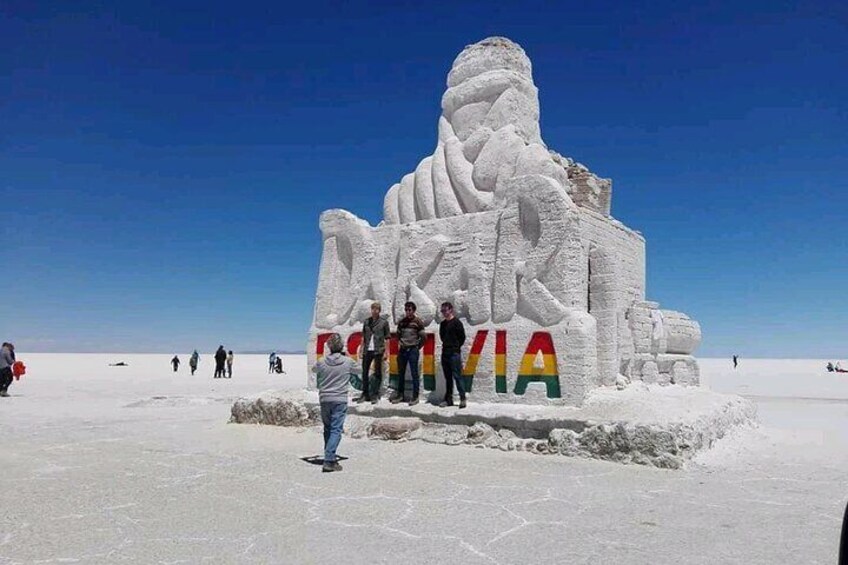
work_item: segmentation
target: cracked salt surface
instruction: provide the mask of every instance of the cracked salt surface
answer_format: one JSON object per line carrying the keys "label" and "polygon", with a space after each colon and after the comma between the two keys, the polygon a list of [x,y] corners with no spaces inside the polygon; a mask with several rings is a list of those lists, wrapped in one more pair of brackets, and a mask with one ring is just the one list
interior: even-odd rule
{"label": "cracked salt surface", "polygon": [[[757,400],[762,427],[739,430],[695,458],[684,471],[669,471],[590,460],[457,448],[418,442],[398,443],[344,439],[339,453],[349,458],[342,473],[326,474],[299,458],[320,453],[320,434],[280,428],[226,424],[229,414],[227,399],[278,387],[300,387],[305,377],[305,359],[286,358],[287,376],[267,375],[264,356],[239,356],[233,380],[221,382],[205,374],[171,373],[167,356],[116,356],[131,363],[118,375],[108,371],[106,355],[25,355],[30,373],[10,390],[14,396],[0,403],[0,463],[5,480],[0,496],[0,563],[308,563],[340,561],[352,563],[496,563],[713,564],[835,563],[842,508],[848,492],[845,470],[848,459],[848,414],[841,403],[791,399],[775,385],[805,397],[800,380],[812,380],[817,398],[848,399],[848,381],[831,380],[817,362],[744,361],[744,373],[733,373],[725,361],[704,361],[703,370],[719,391],[784,395],[778,400]],[[128,406],[158,396],[176,400]]]}

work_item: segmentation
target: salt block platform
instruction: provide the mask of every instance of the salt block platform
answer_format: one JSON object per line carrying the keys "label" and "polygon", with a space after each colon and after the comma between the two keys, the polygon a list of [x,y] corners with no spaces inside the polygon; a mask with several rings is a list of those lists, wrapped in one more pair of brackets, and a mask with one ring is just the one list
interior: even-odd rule
{"label": "salt block platform", "polygon": [[[735,427],[755,424],[756,408],[751,402],[734,395],[720,394],[696,387],[646,385],[638,383],[621,390],[603,388],[594,390],[582,407],[543,406],[468,402],[468,407],[461,410],[456,407],[441,408],[425,402],[410,408],[407,403],[391,404],[385,398],[375,405],[350,403],[345,432],[352,437],[404,441],[418,440],[453,445],[468,444],[505,450],[587,457],[670,468],[680,468],[696,453],[711,446]],[[231,422],[294,426],[312,426],[320,422],[317,393],[310,391],[267,392],[254,399],[240,399],[233,405]]]}

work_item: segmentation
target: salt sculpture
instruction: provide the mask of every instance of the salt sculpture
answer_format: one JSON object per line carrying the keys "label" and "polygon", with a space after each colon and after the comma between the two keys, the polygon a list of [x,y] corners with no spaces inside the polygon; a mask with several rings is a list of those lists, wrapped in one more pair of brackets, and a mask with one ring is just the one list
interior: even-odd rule
{"label": "salt sculpture", "polygon": [[[423,389],[442,394],[443,380],[437,354],[438,304],[452,301],[469,337],[464,356],[464,373],[472,401],[579,405],[592,388],[620,384],[622,378],[662,384],[698,384],[699,369],[693,353],[702,339],[699,324],[680,312],[659,309],[658,303],[645,301],[645,238],[610,216],[611,180],[597,177],[584,166],[547,148],[540,135],[538,91],[532,79],[531,62],[521,47],[506,38],[492,37],[465,48],[454,62],[447,79],[435,150],[386,192],[383,205],[384,219],[376,228],[346,210],[328,210],[320,216],[323,250],[308,353],[311,365],[323,352],[325,338],[334,331],[346,338],[350,354],[357,356],[361,340],[359,332],[374,300],[383,304],[393,326],[404,315],[403,303],[412,300],[430,333],[422,354]],[[390,379],[397,380],[396,339],[389,346]]]}

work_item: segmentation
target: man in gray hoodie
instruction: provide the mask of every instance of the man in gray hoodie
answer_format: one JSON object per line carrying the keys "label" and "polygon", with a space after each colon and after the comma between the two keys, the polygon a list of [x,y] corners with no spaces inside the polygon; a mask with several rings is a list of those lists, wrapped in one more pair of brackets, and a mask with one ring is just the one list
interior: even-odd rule
{"label": "man in gray hoodie", "polygon": [[[367,402],[378,403],[382,381],[383,360],[386,346],[386,341],[390,339],[389,321],[381,317],[381,305],[378,301],[371,304],[371,316],[363,323],[362,338],[362,395],[355,400],[359,402]],[[369,371],[372,363],[374,367],[374,378],[369,380]]]}
{"label": "man in gray hoodie", "polygon": [[322,471],[327,472],[341,471],[342,467],[338,463],[336,459],[336,451],[340,442],[347,409],[350,380],[357,370],[357,363],[342,353],[343,347],[343,341],[339,334],[333,333],[325,343],[331,352],[315,364],[314,370],[316,374],[322,422],[324,427],[324,461]]}
{"label": "man in gray hoodie", "polygon": [[15,361],[14,345],[10,343],[4,342],[0,351],[0,397],[9,397],[7,390],[13,380],[13,375],[12,366]]}

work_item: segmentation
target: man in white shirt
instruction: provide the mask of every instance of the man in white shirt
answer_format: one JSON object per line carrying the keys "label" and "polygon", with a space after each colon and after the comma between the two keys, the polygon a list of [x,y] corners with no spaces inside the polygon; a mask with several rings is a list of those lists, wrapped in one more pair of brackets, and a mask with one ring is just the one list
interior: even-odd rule
{"label": "man in white shirt", "polygon": [[[386,341],[390,339],[390,333],[388,321],[381,316],[381,305],[378,301],[371,304],[371,316],[363,324],[362,336],[363,340],[362,367],[362,395],[355,400],[359,402],[369,401],[376,404],[379,400],[382,381],[383,360],[386,346]],[[368,377],[372,362],[374,366],[374,379]]]}

